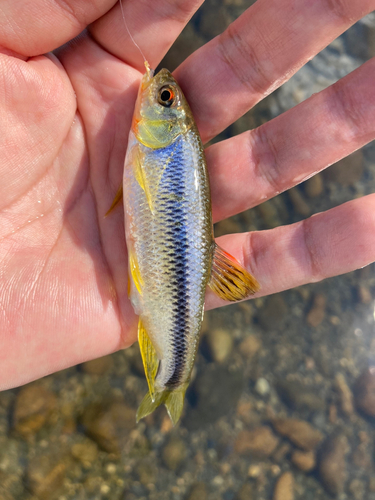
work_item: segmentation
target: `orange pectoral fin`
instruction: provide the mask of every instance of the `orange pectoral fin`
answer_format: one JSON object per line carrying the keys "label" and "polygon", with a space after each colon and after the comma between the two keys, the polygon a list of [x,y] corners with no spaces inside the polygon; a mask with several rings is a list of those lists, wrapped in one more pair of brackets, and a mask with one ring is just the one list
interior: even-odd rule
{"label": "orange pectoral fin", "polygon": [[260,289],[260,286],[256,279],[244,268],[239,263],[235,258],[221,248],[215,242],[213,258],[212,271],[209,285],[213,292],[221,298],[228,301],[237,301],[245,299]]}

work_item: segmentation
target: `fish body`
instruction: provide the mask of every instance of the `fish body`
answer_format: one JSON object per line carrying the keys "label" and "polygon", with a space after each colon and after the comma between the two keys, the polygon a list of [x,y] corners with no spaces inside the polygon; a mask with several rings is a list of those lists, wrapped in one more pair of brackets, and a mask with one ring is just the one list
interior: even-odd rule
{"label": "fish body", "polygon": [[179,419],[182,409],[185,391],[189,383],[197,348],[203,315],[205,293],[208,283],[218,295],[230,300],[242,299],[257,289],[257,282],[233,259],[214,243],[209,182],[202,143],[189,106],[179,86],[168,70],[163,69],[156,76],[148,69],[142,80],[138,94],[125,162],[123,182],[126,239],[129,255],[130,284],[129,295],[135,311],[139,316],[138,336],[149,389],[138,411],[137,420],[153,411],[159,404],[164,403],[173,422]]}

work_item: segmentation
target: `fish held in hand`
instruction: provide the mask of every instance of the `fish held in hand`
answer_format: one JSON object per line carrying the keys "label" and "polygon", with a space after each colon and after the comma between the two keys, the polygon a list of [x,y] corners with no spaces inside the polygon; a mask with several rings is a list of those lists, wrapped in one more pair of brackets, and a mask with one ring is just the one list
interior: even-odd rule
{"label": "fish held in hand", "polygon": [[137,421],[154,411],[163,402],[174,425],[179,420],[197,349],[204,309],[206,285],[224,300],[235,301],[244,299],[259,289],[258,282],[233,258],[214,242],[209,182],[203,146],[189,106],[179,86],[169,71],[164,69],[155,75],[146,64],[147,70],[141,82],[136,103],[125,162],[123,182],[126,239],[129,255],[129,296],[135,311],[139,315],[138,338],[149,389],[137,412]]}

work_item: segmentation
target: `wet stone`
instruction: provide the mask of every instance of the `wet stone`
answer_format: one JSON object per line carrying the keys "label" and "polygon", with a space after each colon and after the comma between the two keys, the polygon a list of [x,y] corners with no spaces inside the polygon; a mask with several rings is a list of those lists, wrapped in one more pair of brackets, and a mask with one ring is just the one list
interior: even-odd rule
{"label": "wet stone", "polygon": [[305,182],[304,184],[304,188],[306,193],[309,198],[313,198],[318,196],[322,193],[323,189],[323,179],[322,174],[318,173],[312,177]]}
{"label": "wet stone", "polygon": [[306,421],[288,418],[281,418],[272,420],[273,427],[275,428],[276,432],[283,436],[288,438],[291,442],[300,448],[308,451],[316,448],[323,438],[323,434]]}
{"label": "wet stone", "polygon": [[323,173],[324,178],[332,182],[336,182],[340,184],[344,187],[350,186],[354,184],[360,180],[363,174],[364,169],[363,154],[361,150],[359,150],[354,153],[338,162],[325,170]]}
{"label": "wet stone", "polygon": [[134,429],[136,425],[135,415],[135,411],[123,403],[115,401],[107,404],[91,404],[85,409],[82,418],[82,423],[85,428],[86,433],[104,450],[111,453],[119,453],[122,449],[129,435],[130,431]]}
{"label": "wet stone", "polygon": [[292,472],[284,472],[279,478],[276,483],[273,496],[273,500],[294,500],[294,478]]}
{"label": "wet stone", "polygon": [[206,487],[205,483],[201,482],[198,482],[192,486],[186,498],[186,500],[207,500],[208,496],[207,488]]}
{"label": "wet stone", "polygon": [[187,455],[187,450],[184,441],[178,438],[172,438],[168,443],[163,449],[162,454],[162,458],[164,463],[170,470],[175,471],[177,470],[185,459]]}
{"label": "wet stone", "polygon": [[66,473],[67,465],[65,461],[54,456],[45,455],[29,461],[26,473],[27,486],[33,495],[42,500],[50,500],[56,497],[60,492]]}
{"label": "wet stone", "polygon": [[249,483],[244,483],[240,489],[235,497],[235,500],[251,500],[254,498],[253,493],[253,486]]}
{"label": "wet stone", "polygon": [[103,375],[110,371],[113,366],[113,359],[111,355],[109,355],[97,359],[91,360],[86,362],[81,365],[83,371],[91,375]]}
{"label": "wet stone", "polygon": [[311,210],[302,193],[298,187],[294,187],[289,190],[288,193],[294,209],[298,214],[304,217],[309,217],[311,214]]}
{"label": "wet stone", "polygon": [[262,345],[261,340],[253,334],[250,334],[249,336],[244,339],[241,343],[239,347],[239,349],[241,353],[246,359],[251,360],[257,353],[260,349]]}
{"label": "wet stone", "polygon": [[206,336],[205,339],[209,350],[210,356],[214,361],[220,363],[226,360],[232,351],[233,347],[233,338],[231,334],[225,330],[221,329],[211,330]]}
{"label": "wet stone", "polygon": [[44,426],[50,416],[56,405],[56,398],[54,394],[40,384],[36,383],[25,387],[20,390],[17,395],[13,416],[13,423],[15,431],[24,437],[28,437],[34,434]]}
{"label": "wet stone", "polygon": [[324,486],[329,493],[333,495],[340,495],[344,490],[345,483],[347,479],[347,466],[345,457],[348,451],[348,445],[346,437],[341,434],[329,438],[324,444],[321,453],[319,464],[319,476]]}
{"label": "wet stone", "polygon": [[207,366],[203,372],[196,379],[191,389],[187,394],[190,406],[184,418],[184,424],[191,430],[196,429],[208,423],[214,422],[223,416],[229,413],[234,412],[243,389],[243,372],[239,370],[229,370],[219,365],[212,364]]}
{"label": "wet stone", "polygon": [[313,327],[317,327],[324,321],[325,315],[326,300],[325,296],[321,294],[317,294],[314,298],[313,304],[307,316],[307,323]]}
{"label": "wet stone", "polygon": [[285,381],[280,381],[276,384],[276,388],[281,398],[293,409],[306,409],[314,411],[325,409],[325,402],[315,393],[313,388],[308,387],[296,381],[291,381],[283,380]]}
{"label": "wet stone", "polygon": [[279,443],[279,439],[275,436],[270,428],[266,426],[261,426],[249,431],[241,431],[238,435],[234,446],[235,452],[241,455],[251,455],[260,458],[265,458],[271,456]]}
{"label": "wet stone", "polygon": [[85,466],[90,466],[94,463],[98,456],[98,447],[94,442],[89,439],[85,439],[83,442],[77,443],[72,446],[71,453],[73,457],[79,461]]}
{"label": "wet stone", "polygon": [[353,396],[352,392],[347,383],[345,377],[342,373],[338,373],[335,378],[336,387],[339,395],[340,399],[341,408],[343,413],[349,416],[354,413]]}
{"label": "wet stone", "polygon": [[295,450],[292,455],[291,460],[294,465],[299,469],[305,472],[308,472],[314,469],[316,465],[316,457],[314,451],[307,451]]}
{"label": "wet stone", "polygon": [[285,301],[281,295],[277,294],[267,298],[265,304],[259,312],[258,320],[261,326],[266,330],[278,329],[282,326],[287,316],[288,312],[288,307]]}
{"label": "wet stone", "polygon": [[375,367],[371,367],[371,368],[364,371],[358,378],[355,384],[353,391],[355,399],[355,404],[358,409],[365,414],[370,417],[375,417]]}

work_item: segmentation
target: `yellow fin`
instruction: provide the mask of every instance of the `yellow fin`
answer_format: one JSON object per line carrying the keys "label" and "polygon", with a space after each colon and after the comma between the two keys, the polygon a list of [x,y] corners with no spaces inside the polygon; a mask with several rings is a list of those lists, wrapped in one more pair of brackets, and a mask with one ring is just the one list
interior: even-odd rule
{"label": "yellow fin", "polygon": [[156,393],[154,399],[151,398],[150,393],[147,393],[143,399],[137,411],[136,416],[136,420],[137,422],[151,413],[161,404],[165,401],[166,395],[165,391],[164,392]]}
{"label": "yellow fin", "polygon": [[183,407],[186,387],[170,391],[166,390],[156,394],[153,400],[148,392],[143,399],[137,411],[136,418],[137,422],[154,411],[159,406],[163,403],[165,404],[168,414],[173,424],[176,425],[181,415]]}
{"label": "yellow fin", "polygon": [[138,328],[138,339],[142,358],[145,372],[149,388],[149,393],[152,401],[155,402],[155,397],[154,384],[159,364],[156,352],[150,339],[144,327],[141,319],[139,319]]}
{"label": "yellow fin", "polygon": [[210,288],[221,298],[228,301],[236,301],[244,299],[253,294],[261,288],[256,279],[244,268],[240,265],[236,259],[226,252],[215,243],[211,276],[209,284]]}
{"label": "yellow fin", "polygon": [[134,154],[133,160],[134,174],[136,179],[138,183],[145,193],[148,205],[152,214],[154,213],[153,201],[150,187],[145,174],[142,164],[139,151]]}
{"label": "yellow fin", "polygon": [[[142,295],[142,287],[144,284],[142,277],[140,273],[138,262],[136,257],[134,253],[129,249],[129,266],[132,278],[135,285],[139,293]],[[128,284],[128,294],[130,290],[129,286],[129,282]]]}
{"label": "yellow fin", "polygon": [[110,214],[121,200],[122,200],[123,196],[123,188],[122,184],[121,184],[116,194],[108,211],[106,212],[105,217],[106,217]]}

